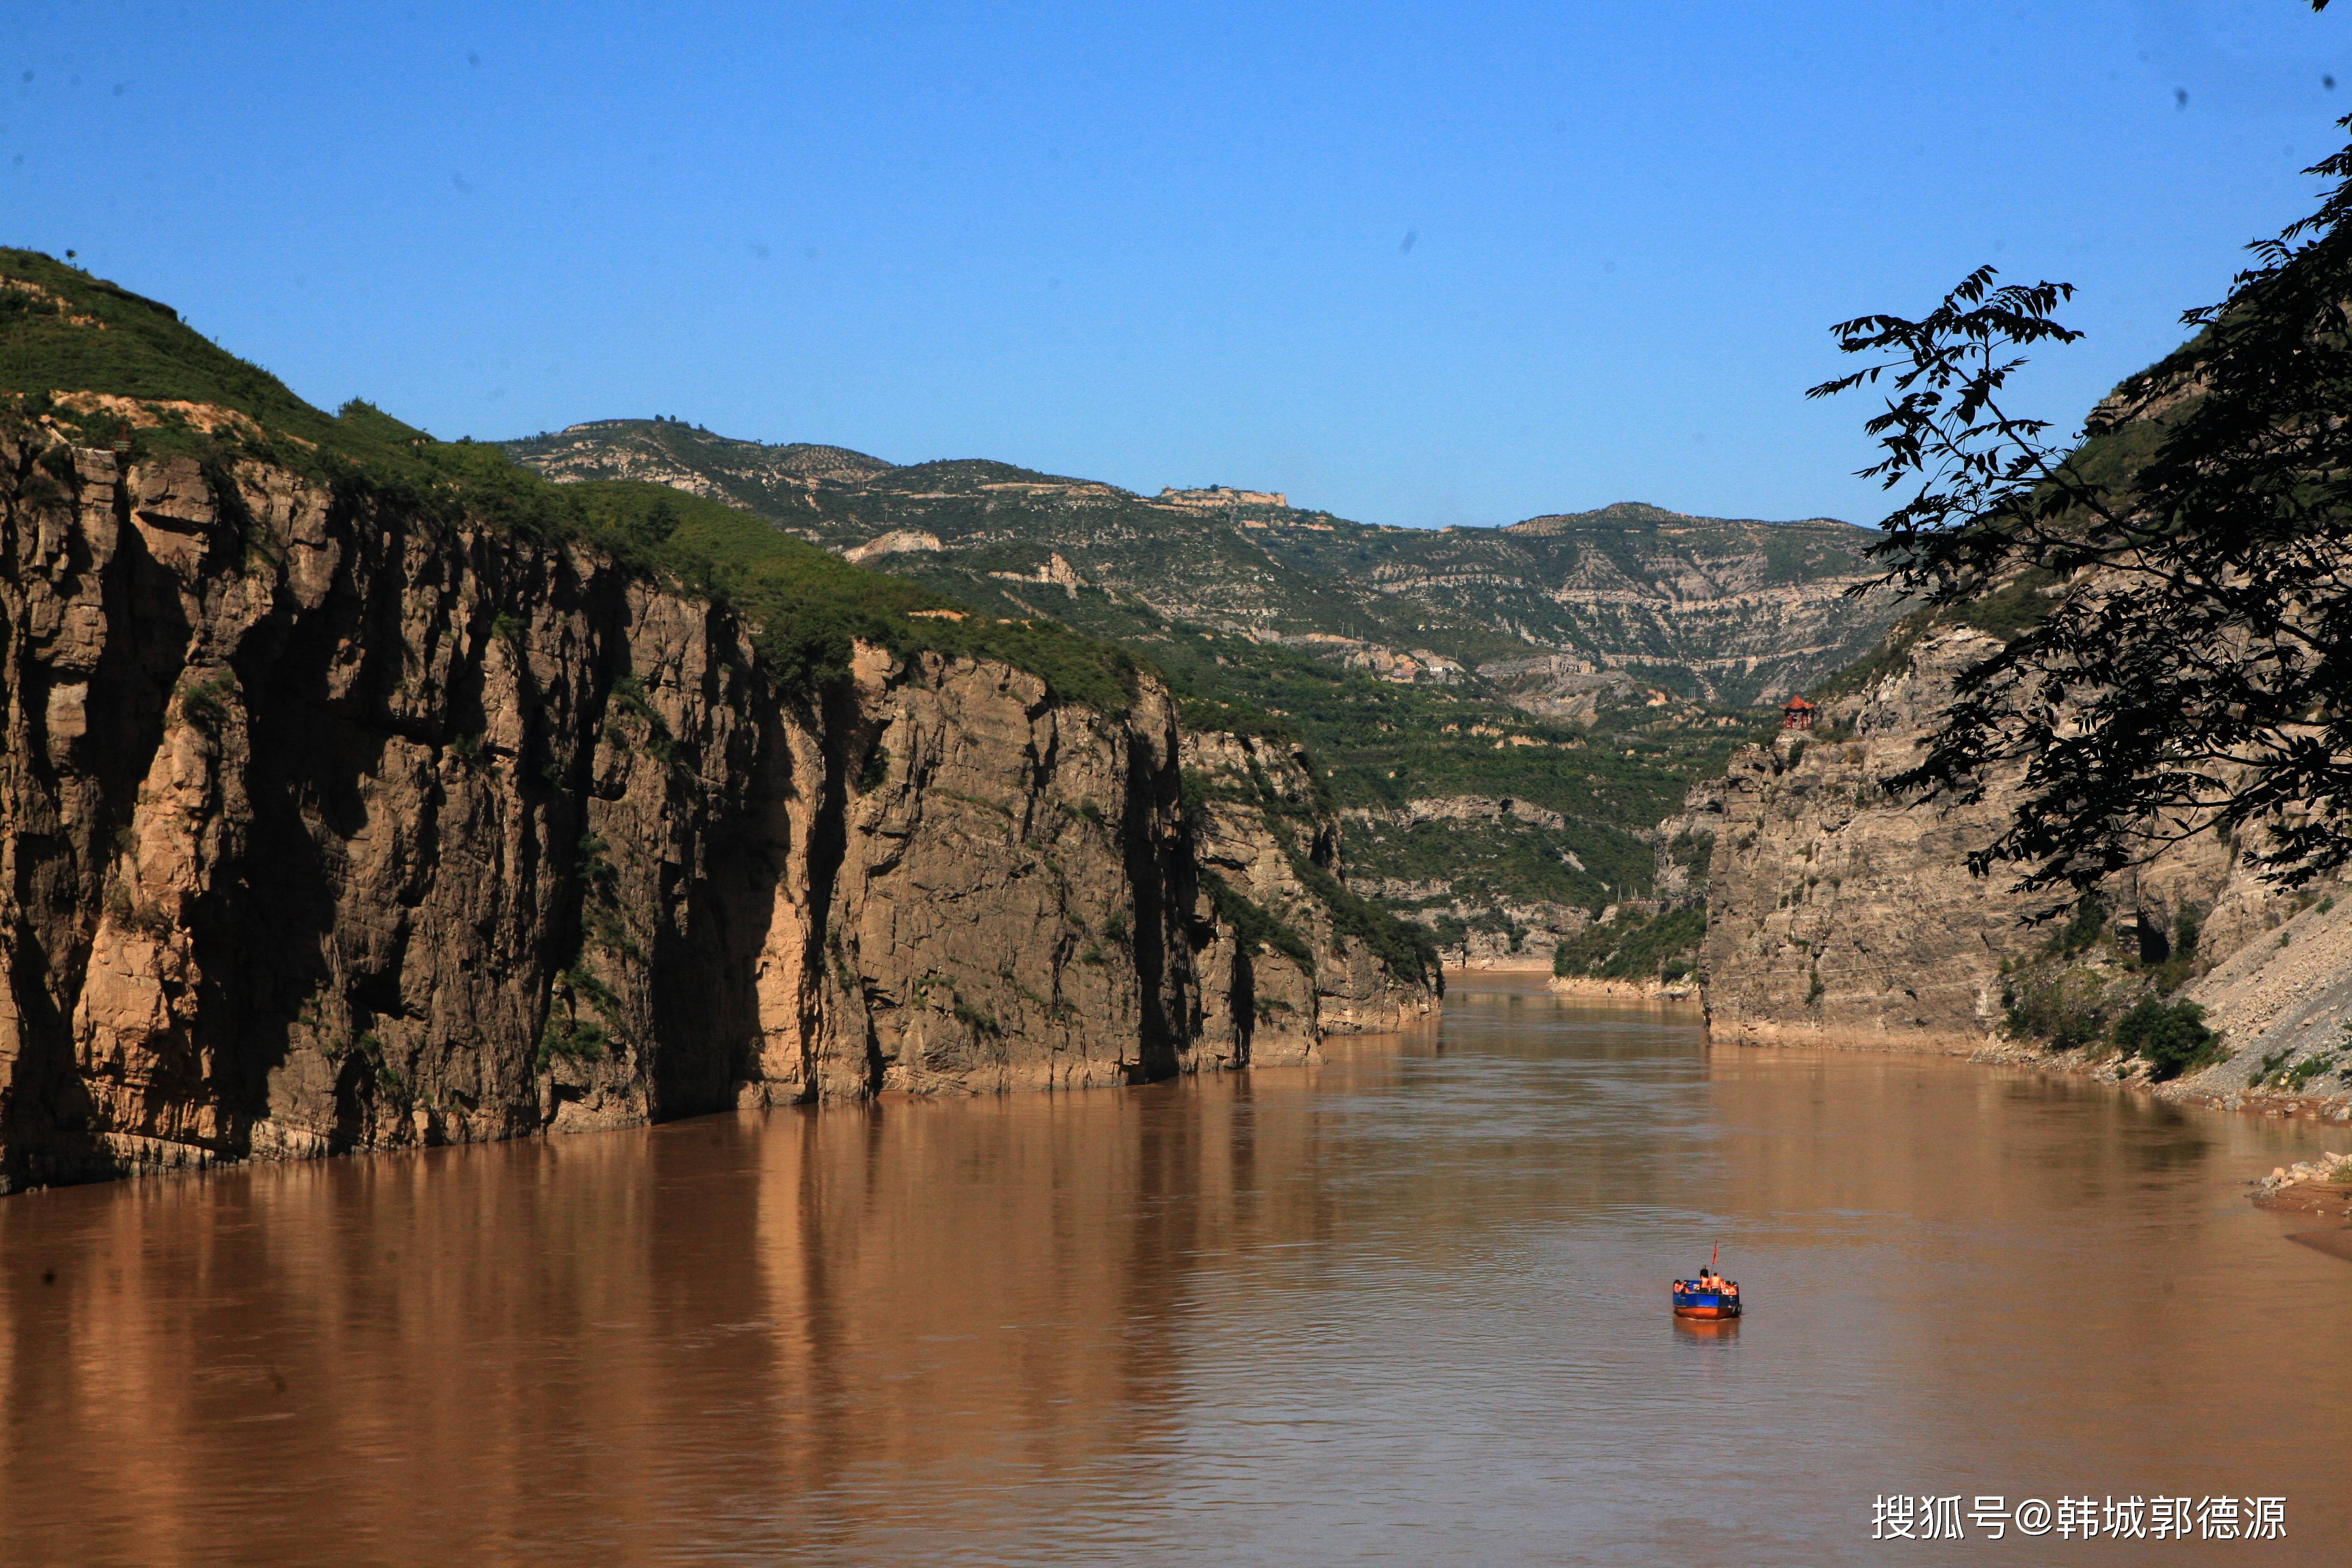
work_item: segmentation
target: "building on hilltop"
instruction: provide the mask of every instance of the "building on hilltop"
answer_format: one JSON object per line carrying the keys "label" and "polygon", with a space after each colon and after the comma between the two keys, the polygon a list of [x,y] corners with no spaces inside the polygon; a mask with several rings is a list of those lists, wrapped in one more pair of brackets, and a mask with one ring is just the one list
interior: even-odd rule
{"label": "building on hilltop", "polygon": [[1181,489],[1166,486],[1156,499],[1162,504],[1202,509],[1223,508],[1244,505],[1286,508],[1286,495],[1283,492],[1264,492],[1238,489],[1222,485],[1192,489]]}

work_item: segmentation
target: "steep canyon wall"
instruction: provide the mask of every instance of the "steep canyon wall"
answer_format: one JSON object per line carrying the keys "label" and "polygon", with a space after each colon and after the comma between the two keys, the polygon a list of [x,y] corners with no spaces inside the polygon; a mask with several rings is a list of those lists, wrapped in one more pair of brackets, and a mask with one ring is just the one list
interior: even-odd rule
{"label": "steep canyon wall", "polygon": [[[1001,664],[860,646],[848,677],[813,695],[775,689],[744,625],[726,608],[663,586],[579,544],[530,539],[251,462],[205,471],[187,458],[136,462],[27,427],[0,437],[0,1189],[136,1170],[616,1125],[734,1106],[914,1091],[1088,1087],[1252,1060],[1258,1009],[1234,1005],[1234,935],[1203,889],[1182,805],[1174,707],[1148,679],[1123,715],[1057,700],[1037,676]],[[1326,929],[1307,966],[1323,1004],[1269,1046],[1302,1057],[1320,1028],[1412,1014],[1428,997],[1362,966]]]}
{"label": "steep canyon wall", "polygon": [[2000,970],[2037,937],[2019,923],[2026,906],[2000,882],[1970,878],[1966,855],[1996,834],[2007,792],[1996,786],[1974,803],[1923,807],[1889,793],[1885,780],[1915,764],[1921,729],[1948,692],[1949,677],[1979,645],[1963,633],[1924,647],[1908,669],[1824,710],[1819,731],[1786,731],[1772,745],[1740,748],[1721,778],[1694,787],[1682,816],[1661,825],[1661,840],[1681,834],[1712,835],[1707,927],[1699,966],[1715,1037],[1755,1044],[1787,1039],[1968,1048],[1981,1043],[2000,1015]]}
{"label": "steep canyon wall", "polygon": [[[1699,966],[1711,1035],[1717,1040],[1973,1051],[1993,1041],[2016,994],[2056,966],[2057,926],[2030,921],[2053,900],[2018,893],[2003,873],[1970,876],[1966,857],[1999,835],[2017,798],[2014,775],[1990,776],[1975,800],[1924,803],[1892,793],[1887,781],[1912,766],[1960,670],[1993,647],[1985,633],[1956,627],[1925,637],[1892,673],[1822,710],[1819,727],[1736,752],[1723,777],[1694,787],[1681,815],[1660,825],[1660,842],[1711,837],[1707,924]],[[2300,1087],[2322,1098],[2352,1092],[2337,1068],[2352,1023],[2352,987],[2341,966],[2352,945],[2352,902],[2323,888],[2290,893],[2256,877],[2234,846],[2204,834],[2105,886],[2104,939],[2070,962],[2083,996],[2136,994],[2133,967],[2171,960],[2185,928],[2196,931],[2194,959],[2178,996],[2204,1005],[2224,1049],[2168,1092],[2233,1093],[2315,1060]]]}

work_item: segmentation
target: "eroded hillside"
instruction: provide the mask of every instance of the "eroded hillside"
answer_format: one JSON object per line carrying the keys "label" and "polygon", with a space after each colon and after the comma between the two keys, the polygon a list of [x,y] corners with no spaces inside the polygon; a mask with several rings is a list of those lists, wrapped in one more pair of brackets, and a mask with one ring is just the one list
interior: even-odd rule
{"label": "eroded hillside", "polygon": [[815,543],[914,574],[947,574],[967,598],[996,592],[1036,613],[1060,614],[1087,589],[1197,627],[1292,647],[1391,679],[1444,686],[1480,674],[1537,712],[1590,718],[1597,693],[1650,686],[1723,707],[1777,700],[1861,657],[1890,618],[1889,607],[1839,597],[1866,573],[1860,553],[1874,535],[1831,519],[1780,523],[1693,517],[1636,503],[1537,518],[1502,529],[1420,530],[1366,524],[1286,504],[1281,496],[1220,488],[1141,496],[1114,486],[976,460],[893,465],[841,448],[738,441],[669,421],[605,420],[507,445],[520,461],[556,479],[644,479],[745,505]]}
{"label": "eroded hillside", "polygon": [[[1729,1043],[1806,1043],[1972,1051],[1998,1044],[2058,1049],[2118,1077],[2159,1081],[2168,1094],[2228,1097],[2252,1091],[2340,1107],[2352,1100],[2352,995],[2341,962],[2352,946],[2352,900],[2333,882],[2291,892],[2260,878],[2242,845],[2199,834],[2102,887],[2094,901],[2067,915],[2052,897],[2018,893],[2009,875],[1970,876],[1966,858],[1999,833],[2017,795],[2014,772],[1986,779],[1975,798],[1927,803],[1892,789],[1950,698],[1952,678],[1994,646],[1990,632],[1950,623],[1909,638],[1877,676],[1824,706],[1820,726],[1738,752],[1723,777],[1697,786],[1662,833],[1706,838],[1712,847],[1700,973],[1712,1035]],[[2171,1032],[2168,1049],[2147,1049],[2145,1036],[2158,1026]]]}

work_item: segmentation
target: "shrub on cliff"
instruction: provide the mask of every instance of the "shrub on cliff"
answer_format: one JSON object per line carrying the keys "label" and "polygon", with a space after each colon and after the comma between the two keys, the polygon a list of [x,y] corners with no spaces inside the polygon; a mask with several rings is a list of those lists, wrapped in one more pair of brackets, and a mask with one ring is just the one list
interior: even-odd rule
{"label": "shrub on cliff", "polygon": [[1373,952],[1394,978],[1408,985],[1431,984],[1439,969],[1438,954],[1423,929],[1406,923],[1379,905],[1349,890],[1334,875],[1294,849],[1289,858],[1295,874],[1330,915],[1336,936],[1358,938]]}
{"label": "shrub on cliff", "polygon": [[2003,1033],[2012,1039],[2042,1041],[2056,1050],[2078,1049],[2100,1040],[2106,1028],[2109,1013],[2105,984],[2096,973],[2069,966],[2004,991]]}
{"label": "shrub on cliff", "polygon": [[1610,979],[1673,981],[1685,977],[1695,965],[1696,951],[1706,933],[1706,913],[1702,905],[1685,905],[1654,917],[1636,911],[1624,912],[1609,921],[1590,926],[1555,951],[1554,972],[1559,975]]}
{"label": "shrub on cliff", "polygon": [[1236,890],[1215,873],[1204,869],[1201,873],[1202,886],[1209,892],[1219,920],[1234,931],[1235,939],[1245,952],[1267,947],[1287,958],[1304,973],[1312,975],[1315,968],[1312,952],[1303,936],[1286,922]]}
{"label": "shrub on cliff", "polygon": [[2085,897],[2077,903],[2068,922],[2053,934],[2045,951],[2061,958],[2071,958],[2095,948],[2106,934],[2108,911],[2104,900],[2095,893]]}
{"label": "shrub on cliff", "polygon": [[2203,1022],[2204,1011],[2198,1004],[2183,1001],[2168,1003],[2153,995],[2143,997],[2116,1023],[2112,1037],[2115,1044],[2127,1056],[2137,1055],[2150,1064],[2152,1079],[2168,1080],[2212,1059],[2220,1037]]}

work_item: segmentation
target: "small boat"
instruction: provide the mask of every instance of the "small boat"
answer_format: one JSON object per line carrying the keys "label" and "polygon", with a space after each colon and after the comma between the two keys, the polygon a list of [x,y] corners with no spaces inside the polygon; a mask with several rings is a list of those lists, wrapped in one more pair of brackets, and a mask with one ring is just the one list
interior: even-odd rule
{"label": "small boat", "polygon": [[1716,1259],[1719,1255],[1719,1243],[1706,1269],[1698,1278],[1674,1280],[1671,1292],[1674,1315],[1678,1318],[1703,1321],[1717,1321],[1740,1318],[1742,1307],[1738,1283],[1725,1279],[1717,1272]]}
{"label": "small boat", "polygon": [[1723,1289],[1710,1288],[1704,1279],[1675,1280],[1673,1285],[1673,1312],[1677,1317],[1695,1320],[1736,1319],[1741,1315],[1742,1308],[1736,1283],[1726,1280]]}

